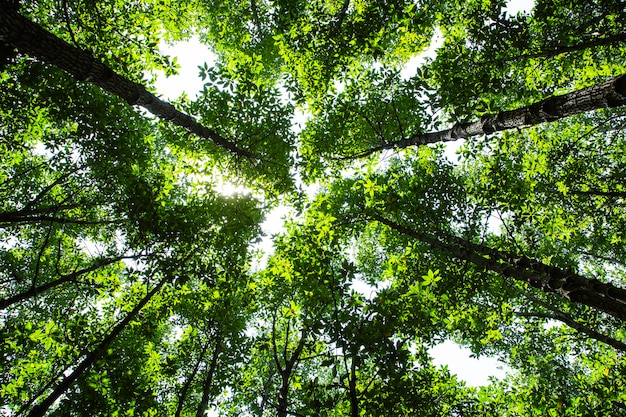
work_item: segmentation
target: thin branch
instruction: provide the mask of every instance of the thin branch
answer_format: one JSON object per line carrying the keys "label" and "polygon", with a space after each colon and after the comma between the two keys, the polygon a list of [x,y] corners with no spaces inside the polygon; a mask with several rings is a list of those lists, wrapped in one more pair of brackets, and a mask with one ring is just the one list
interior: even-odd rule
{"label": "thin branch", "polygon": [[178,402],[174,417],[180,417],[187,394],[190,387],[198,372],[200,365],[209,346],[208,340],[203,346],[197,361],[191,373],[185,382],[178,397]]}
{"label": "thin branch", "polygon": [[274,312],[272,315],[272,327],[271,331],[272,331],[271,335],[272,339],[272,347],[274,360],[279,371],[282,375],[283,369],[279,360],[278,356],[276,338],[276,316]]}
{"label": "thin branch", "polygon": [[69,177],[84,167],[80,166],[62,175],[50,184],[43,189],[30,201],[26,204],[22,210],[28,211],[30,209],[36,204],[49,192],[55,187],[65,182]]}
{"label": "thin branch", "polygon": [[67,0],[62,0],[62,4],[65,20],[66,25],[71,38],[73,43],[76,45],[78,44],[75,37],[74,33],[72,29],[69,17]]}
{"label": "thin branch", "polygon": [[332,34],[335,34],[341,30],[341,27],[346,16],[350,4],[350,0],[344,0],[344,1],[339,11],[336,16],[335,21],[334,28],[333,26]]}
{"label": "thin branch", "polygon": [[17,303],[36,296],[60,285],[74,281],[81,276],[97,270],[103,267],[120,261],[126,259],[137,259],[148,256],[134,255],[129,255],[125,256],[119,256],[111,258],[97,260],[94,264],[66,275],[62,275],[57,279],[41,285],[37,287],[33,284],[30,289],[4,299],[0,299],[0,310],[5,309]]}
{"label": "thin branch", "polygon": [[52,226],[53,225],[49,224],[43,243],[40,249],[38,254],[32,279],[31,281],[31,285],[33,288],[36,287],[40,268],[41,259],[44,251],[48,244],[51,234],[52,230]]}
{"label": "thin branch", "polygon": [[42,215],[40,216],[27,216],[8,218],[0,218],[0,225],[5,224],[35,223],[44,222],[59,224],[71,224],[91,226],[96,226],[118,224],[123,224],[126,220],[83,220]]}
{"label": "thin branch", "polygon": [[499,64],[531,59],[544,58],[548,58],[571,52],[576,52],[603,46],[608,46],[621,43],[626,42],[626,33],[620,33],[618,34],[608,35],[596,38],[596,39],[573,45],[558,45],[546,48],[537,52],[518,55],[513,57],[507,57],[494,60],[473,63],[477,66]]}
{"label": "thin branch", "polygon": [[606,344],[621,351],[626,352],[626,343],[617,340],[609,336],[607,336],[588,327],[576,321],[569,316],[562,312],[553,314],[536,312],[523,312],[515,311],[514,314],[523,317],[533,317],[550,319],[559,321],[576,331],[587,336],[592,339]]}

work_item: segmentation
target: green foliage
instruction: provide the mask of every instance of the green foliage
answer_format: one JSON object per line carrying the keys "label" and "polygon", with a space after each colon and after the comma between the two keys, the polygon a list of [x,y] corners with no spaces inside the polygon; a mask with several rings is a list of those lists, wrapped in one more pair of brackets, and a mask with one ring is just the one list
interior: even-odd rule
{"label": "green foliage", "polygon": [[197,1],[177,2],[175,9],[169,1],[121,1],[99,2],[90,0],[61,1],[44,1],[25,4],[20,11],[76,47],[87,47],[97,57],[106,61],[114,69],[140,82],[146,72],[151,73],[161,70],[168,74],[176,73],[176,59],[162,54],[157,46],[162,42],[173,42],[188,38],[195,30],[194,22],[197,22],[199,5]]}
{"label": "green foliage", "polygon": [[532,13],[509,16],[503,8],[504,2],[493,1],[477,2],[466,3],[463,8],[447,10],[446,20],[451,23],[443,27],[445,41],[429,68],[440,95],[439,105],[448,110],[453,120],[466,120],[475,116],[514,108],[573,87],[587,86],[602,78],[623,72],[623,34],[618,22],[625,17],[623,7],[616,2],[589,3],[537,1]]}
{"label": "green foliage", "polygon": [[[224,416],[537,416],[621,415],[626,407],[624,308],[611,310],[604,305],[625,303],[626,214],[624,210],[626,166],[623,108],[589,112],[529,128],[522,122],[502,133],[469,139],[453,157],[443,144],[405,147],[447,125],[515,109],[624,74],[624,5],[618,2],[536,1],[533,10],[511,16],[504,1],[299,1],[65,1],[0,2],[0,20],[10,7],[72,45],[89,52],[125,78],[150,86],[156,73],[175,74],[178,59],[161,54],[159,46],[198,36],[219,58],[198,68],[204,86],[192,99],[184,95],[172,104],[244,152],[237,155],[161,120],[150,119],[92,85],[83,83],[9,45],[0,50],[0,402],[1,415],[200,416],[209,411]],[[474,355],[497,357],[510,368],[506,376],[474,388],[433,362],[429,349],[447,339],[471,349]],[[262,240],[263,218],[281,204],[292,209],[281,232]],[[595,107],[611,107],[625,89],[617,82]],[[424,60],[419,54],[436,44],[436,55]],[[541,108],[548,120],[559,109]]]}

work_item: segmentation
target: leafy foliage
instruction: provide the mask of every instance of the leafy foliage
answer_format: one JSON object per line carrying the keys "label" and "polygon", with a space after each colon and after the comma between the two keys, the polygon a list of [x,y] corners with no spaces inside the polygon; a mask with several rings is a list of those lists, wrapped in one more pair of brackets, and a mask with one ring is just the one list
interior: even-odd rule
{"label": "leafy foliage", "polygon": [[[624,5],[619,2],[536,1],[534,8],[511,16],[504,1],[298,1],[108,1],[77,0],[22,2],[0,0],[0,336],[0,415],[282,416],[536,416],[621,415],[626,407],[625,377],[626,257],[624,101]],[[149,118],[94,85],[79,80],[12,44],[3,24],[13,9],[63,41],[55,52],[87,51],[120,76],[151,89],[156,74],[174,75],[178,61],[159,52],[159,45],[199,37],[219,58],[198,68],[204,87],[192,98],[184,95],[170,105],[243,152],[233,153],[164,119]],[[509,367],[506,377],[471,387],[443,366],[434,365],[430,349],[446,339],[471,349],[474,355],[496,357]],[[291,209],[281,232],[271,236],[272,247],[261,245],[265,215],[281,204]],[[541,109],[534,102],[600,85],[603,94],[586,94],[562,118],[559,98]],[[452,155],[439,133],[464,128],[468,122],[484,126]],[[508,122],[506,129],[493,129],[485,115],[500,120],[532,110],[548,123]],[[430,145],[413,139],[431,134]],[[419,57],[430,48],[432,58]]]}

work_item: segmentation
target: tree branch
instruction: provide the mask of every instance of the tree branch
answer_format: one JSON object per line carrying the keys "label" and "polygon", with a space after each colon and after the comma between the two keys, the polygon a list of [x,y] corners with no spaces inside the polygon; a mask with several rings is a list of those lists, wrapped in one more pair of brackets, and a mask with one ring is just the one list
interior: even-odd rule
{"label": "tree branch", "polygon": [[30,55],[44,62],[55,66],[67,72],[79,81],[89,82],[112,94],[121,98],[130,104],[140,106],[159,118],[170,122],[185,129],[199,137],[210,140],[216,145],[222,147],[235,155],[255,159],[254,155],[245,150],[241,149],[215,131],[199,123],[191,116],[179,111],[171,104],[160,99],[146,90],[144,86],[128,79],[117,73],[98,59],[94,57],[92,53],[73,46],[12,10],[0,6],[0,40],[18,49],[21,53]]}

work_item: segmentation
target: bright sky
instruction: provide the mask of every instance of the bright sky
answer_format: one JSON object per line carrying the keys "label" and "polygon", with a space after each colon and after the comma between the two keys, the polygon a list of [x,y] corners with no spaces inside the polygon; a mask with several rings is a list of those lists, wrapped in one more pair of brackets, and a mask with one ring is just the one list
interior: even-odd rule
{"label": "bright sky", "polygon": [[[210,50],[196,39],[192,39],[188,42],[161,48],[162,52],[178,57],[179,75],[166,77],[159,77],[156,82],[156,91],[166,100],[176,99],[184,91],[192,100],[202,88],[203,83],[199,76],[198,66],[206,62],[210,65],[215,61],[216,57]],[[488,385],[490,377],[502,378],[508,369],[506,365],[492,358],[482,357],[478,359],[471,357],[471,350],[460,347],[451,341],[446,341],[430,350],[436,365],[447,365],[451,373],[455,374],[469,386]],[[269,214],[262,227],[268,236],[263,242],[263,246],[268,247],[271,241],[270,236],[281,231],[284,217],[287,212],[286,208],[279,208]],[[506,10],[509,15],[532,10],[534,0],[510,0]],[[417,66],[421,64],[426,57],[433,57],[437,48],[431,48],[423,54],[412,59],[406,65],[403,75],[407,77],[411,76]],[[433,42],[435,46],[440,45],[441,40],[436,37]],[[451,144],[453,148],[457,149],[460,143]]]}

